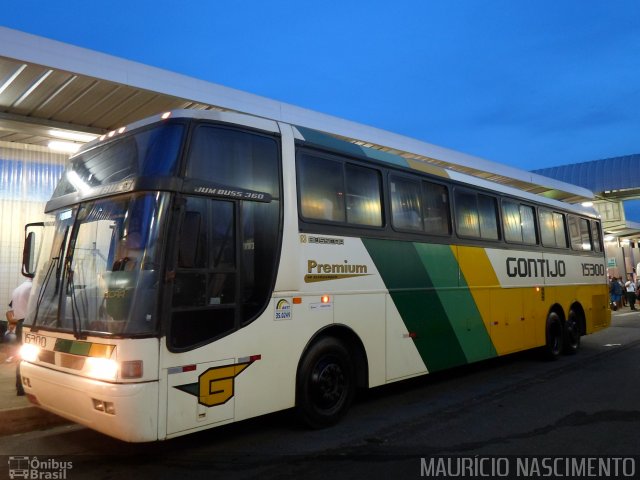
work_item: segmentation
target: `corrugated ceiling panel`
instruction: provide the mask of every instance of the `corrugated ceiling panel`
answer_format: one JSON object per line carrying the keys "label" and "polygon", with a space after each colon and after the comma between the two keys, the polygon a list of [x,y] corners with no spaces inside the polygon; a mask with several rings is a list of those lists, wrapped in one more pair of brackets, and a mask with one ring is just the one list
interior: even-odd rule
{"label": "corrugated ceiling panel", "polygon": [[120,125],[123,118],[129,116],[139,107],[150,101],[153,96],[143,91],[131,89],[128,89],[122,92],[123,96],[119,103],[115,102],[104,109],[99,120],[100,124],[99,126],[106,128],[111,128],[115,125]]}
{"label": "corrugated ceiling panel", "polygon": [[53,96],[58,88],[62,84],[69,78],[69,74],[53,71],[38,87],[25,98],[19,106],[14,106],[11,112],[26,116],[37,114],[40,107],[46,104],[49,99]]}
{"label": "corrugated ceiling panel", "polygon": [[158,113],[176,109],[185,108],[185,101],[183,100],[161,95],[156,95],[152,101],[142,106],[137,110],[128,114],[124,117],[115,125],[111,128],[116,128],[122,125],[126,125],[135,121]]}
{"label": "corrugated ceiling panel", "polygon": [[74,76],[68,76],[56,86],[56,90],[52,94],[38,109],[33,115],[39,118],[43,118],[50,119],[54,118],[69,105],[72,103],[95,83],[95,80]]}
{"label": "corrugated ceiling panel", "polygon": [[122,87],[105,82],[95,81],[88,86],[71,102],[65,107],[56,113],[52,118],[54,120],[73,123],[81,123],[88,126],[94,126],[99,119],[106,105],[110,105],[113,98]]}

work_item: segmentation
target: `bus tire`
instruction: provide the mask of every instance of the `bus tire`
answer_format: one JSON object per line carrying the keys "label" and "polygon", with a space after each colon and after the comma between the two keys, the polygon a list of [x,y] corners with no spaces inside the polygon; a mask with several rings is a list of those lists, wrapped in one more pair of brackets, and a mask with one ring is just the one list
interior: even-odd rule
{"label": "bus tire", "polygon": [[578,315],[576,314],[574,310],[570,310],[568,317],[564,325],[563,353],[568,354],[575,354],[579,350],[581,338],[579,319]]}
{"label": "bus tire", "polygon": [[547,319],[546,326],[546,342],[543,348],[544,356],[547,360],[556,360],[562,352],[563,346],[563,332],[562,323],[558,314],[554,312],[550,312]]}
{"label": "bus tire", "polygon": [[349,352],[342,342],[332,337],[326,337],[319,340],[311,346],[304,356],[298,371],[296,390],[296,408],[303,421],[312,428],[322,428],[336,424],[347,411],[355,395],[355,373]]}

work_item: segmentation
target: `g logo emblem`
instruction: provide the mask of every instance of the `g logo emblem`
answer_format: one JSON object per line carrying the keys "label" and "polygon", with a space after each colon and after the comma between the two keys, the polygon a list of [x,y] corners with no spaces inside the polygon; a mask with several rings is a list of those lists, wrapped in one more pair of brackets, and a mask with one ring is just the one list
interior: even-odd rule
{"label": "g logo emblem", "polygon": [[215,367],[207,370],[199,376],[199,403],[209,407],[224,404],[234,396],[234,378],[248,367],[250,363],[232,365],[221,367]]}

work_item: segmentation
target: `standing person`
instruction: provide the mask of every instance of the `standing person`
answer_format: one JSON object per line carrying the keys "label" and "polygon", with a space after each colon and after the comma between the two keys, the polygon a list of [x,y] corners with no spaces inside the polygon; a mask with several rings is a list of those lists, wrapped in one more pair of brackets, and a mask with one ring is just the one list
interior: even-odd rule
{"label": "standing person", "polygon": [[610,278],[610,294],[611,308],[614,310],[621,308],[621,298],[623,291],[622,287],[618,281],[617,278],[613,277],[614,278]]}
{"label": "standing person", "polygon": [[621,306],[626,308],[627,304],[627,298],[626,294],[622,294],[625,290],[625,285],[623,281],[622,282],[622,277],[618,277],[618,282],[620,286],[621,300]]}
{"label": "standing person", "polygon": [[629,304],[631,310],[638,310],[635,308],[636,292],[636,288],[635,283],[632,276],[630,276],[628,281],[625,284],[627,300]]}
{"label": "standing person", "polygon": [[[32,285],[31,278],[27,278],[23,283],[14,289],[11,301],[9,305],[11,309],[7,313],[7,318],[10,324],[14,324],[17,343],[19,346],[22,342],[22,325],[26,316],[29,297]],[[20,373],[20,362],[18,361],[16,369],[16,387],[17,395],[21,396],[25,394],[22,384]]]}

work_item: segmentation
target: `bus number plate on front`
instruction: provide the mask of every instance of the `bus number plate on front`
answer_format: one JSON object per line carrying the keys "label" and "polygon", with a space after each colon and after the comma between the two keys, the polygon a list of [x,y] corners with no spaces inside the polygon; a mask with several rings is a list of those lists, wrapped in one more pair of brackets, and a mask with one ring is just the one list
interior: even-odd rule
{"label": "bus number plate on front", "polygon": [[47,345],[47,337],[45,336],[32,334],[30,333],[26,333],[24,339],[25,343],[34,344],[44,349]]}

